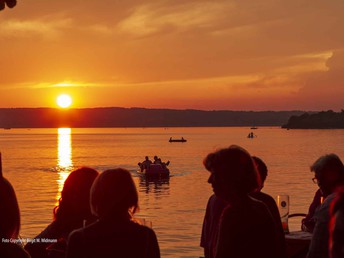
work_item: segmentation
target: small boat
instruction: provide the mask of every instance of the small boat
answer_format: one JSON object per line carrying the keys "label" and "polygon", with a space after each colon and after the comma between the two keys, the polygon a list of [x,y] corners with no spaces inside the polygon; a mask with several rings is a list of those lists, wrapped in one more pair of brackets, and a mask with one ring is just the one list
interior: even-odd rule
{"label": "small boat", "polygon": [[254,130],[259,128],[254,126],[250,128],[250,129]]}
{"label": "small boat", "polygon": [[182,137],[181,139],[172,139],[172,137],[170,137],[169,142],[187,142],[187,140]]}
{"label": "small boat", "polygon": [[141,171],[140,169],[138,172],[146,176],[147,177],[155,177],[153,178],[168,177],[170,173],[170,172],[168,168],[164,167],[160,164],[152,164],[147,168],[145,168]]}

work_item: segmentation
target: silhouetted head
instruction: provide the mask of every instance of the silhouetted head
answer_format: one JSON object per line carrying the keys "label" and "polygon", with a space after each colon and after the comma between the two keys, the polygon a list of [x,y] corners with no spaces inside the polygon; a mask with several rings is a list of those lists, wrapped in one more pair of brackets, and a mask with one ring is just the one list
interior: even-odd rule
{"label": "silhouetted head", "polygon": [[16,0],[0,0],[0,10],[3,10],[5,7],[5,2],[6,4],[9,8],[13,8],[16,4]]}
{"label": "silhouetted head", "polygon": [[[66,223],[74,224],[77,223],[82,225],[83,220],[91,217],[91,213],[89,204],[90,196],[90,190],[93,183],[95,179],[99,173],[95,170],[91,168],[85,167],[81,167],[71,172],[64,184],[60,199],[59,204],[54,210],[54,215],[55,219],[63,224]],[[74,227],[71,224],[70,227]]]}
{"label": "silhouetted head", "polygon": [[230,147],[222,149],[208,155],[204,160],[204,164],[206,169],[211,172],[208,182],[212,184],[214,192],[216,195],[228,200],[242,196],[244,196],[258,188],[259,184],[256,169],[250,154],[244,149],[235,145],[230,146]]}
{"label": "silhouetted head", "polygon": [[93,184],[91,191],[91,207],[92,213],[101,219],[122,218],[131,218],[138,208],[138,195],[135,184],[129,171],[121,168],[107,170],[100,174]]}
{"label": "silhouetted head", "polygon": [[20,227],[20,215],[19,208],[15,192],[12,186],[8,180],[2,177],[0,179],[0,238],[7,238],[5,239],[13,238],[17,238],[19,233]]}
{"label": "silhouetted head", "polygon": [[148,162],[149,158],[148,156],[147,156],[145,156],[145,160],[147,160]]}
{"label": "silhouetted head", "polygon": [[315,173],[315,178],[320,189],[325,197],[334,192],[335,188],[340,185],[344,184],[344,167],[342,162],[339,157],[335,154],[329,154],[322,156],[314,162],[314,164],[310,167],[311,171]]}
{"label": "silhouetted head", "polygon": [[268,170],[266,165],[263,160],[258,157],[254,156],[252,156],[252,158],[256,167],[258,174],[260,178],[260,182],[261,184],[260,188],[261,190],[264,186],[264,183],[268,174]]}

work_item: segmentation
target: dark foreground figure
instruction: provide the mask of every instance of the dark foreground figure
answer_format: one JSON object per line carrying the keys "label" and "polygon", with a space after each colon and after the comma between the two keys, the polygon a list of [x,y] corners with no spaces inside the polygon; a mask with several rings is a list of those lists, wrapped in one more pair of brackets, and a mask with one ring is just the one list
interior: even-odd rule
{"label": "dark foreground figure", "polygon": [[264,186],[264,183],[268,175],[268,170],[266,165],[263,160],[258,157],[252,156],[253,160],[255,164],[258,174],[260,178],[260,187],[254,192],[250,194],[250,196],[262,202],[266,205],[270,212],[274,220],[277,234],[277,240],[278,244],[277,248],[278,252],[280,258],[287,258],[285,237],[283,229],[280,215],[275,199],[269,195],[261,191]]}
{"label": "dark foreground figure", "polygon": [[[54,208],[54,221],[44,229],[40,234],[35,237],[35,242],[28,243],[25,248],[30,254],[32,258],[43,258],[54,257],[58,254],[63,257],[65,251],[68,235],[74,230],[82,227],[85,221],[91,222],[95,221],[95,217],[92,216],[89,204],[90,200],[90,190],[93,182],[99,173],[94,169],[86,167],[81,167],[71,172],[64,184],[58,206]],[[59,241],[56,243],[45,242],[39,241],[42,239],[49,239]]]}
{"label": "dark foreground figure", "polygon": [[16,0],[0,0],[0,10],[2,10],[6,7],[4,6],[7,5],[7,7],[12,8],[16,5]]}
{"label": "dark foreground figure", "polygon": [[138,194],[134,183],[129,171],[122,169],[114,169],[105,171],[98,176],[93,185],[91,191],[91,210],[100,220],[84,228],[79,229],[72,232],[69,238],[67,250],[67,258],[85,257],[90,258],[106,257],[119,258],[160,258],[160,252],[156,236],[153,230],[147,227],[138,224],[132,221],[132,216],[138,208]]}
{"label": "dark foreground figure", "polygon": [[273,218],[266,205],[262,202],[252,198],[248,194],[259,188],[259,181],[256,169],[250,154],[245,150],[238,146],[232,146],[210,154],[205,158],[204,163],[207,170],[211,172],[208,182],[212,185],[216,197],[220,198],[228,204],[221,214],[220,222],[218,228],[218,232],[214,234],[216,238],[212,239],[213,243],[210,251],[211,257],[222,258],[249,258],[253,257],[258,258],[274,258],[279,257],[277,236],[278,234]]}
{"label": "dark foreground figure", "polygon": [[330,230],[330,246],[329,244],[330,252],[330,258],[343,258],[344,256],[344,187],[342,187],[336,191],[336,196],[334,200],[331,205],[330,213],[331,217]]}
{"label": "dark foreground figure", "polygon": [[314,180],[318,185],[324,198],[323,202],[315,212],[314,214],[315,224],[312,238],[307,256],[307,258],[329,258],[329,237],[330,215],[330,207],[332,202],[336,196],[335,189],[336,191],[337,187],[344,186],[344,166],[342,162],[339,157],[335,154],[329,154],[321,157],[311,166],[311,171],[314,172]]}
{"label": "dark foreground figure", "polygon": [[12,186],[8,180],[2,177],[1,164],[1,152],[0,154],[0,258],[30,258],[29,254],[25,252],[23,248],[18,244],[17,245],[15,241],[19,240],[18,236],[20,228],[20,215],[19,208],[15,192]]}

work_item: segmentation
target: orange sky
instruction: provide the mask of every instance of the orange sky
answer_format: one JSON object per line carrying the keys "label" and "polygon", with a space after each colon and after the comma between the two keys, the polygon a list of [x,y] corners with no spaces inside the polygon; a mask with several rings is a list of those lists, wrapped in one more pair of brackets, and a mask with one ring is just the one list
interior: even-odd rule
{"label": "orange sky", "polygon": [[60,93],[70,93],[74,99],[73,108],[105,106],[190,109],[271,110],[339,110],[343,108],[344,84],[344,0],[325,1],[321,0],[306,1],[302,0],[279,1],[273,0],[218,0],[214,1],[194,0],[153,0],[149,1],[129,0],[78,1],[70,0],[49,1],[45,0],[18,0],[17,7],[0,11],[0,107],[56,107],[55,98]]}

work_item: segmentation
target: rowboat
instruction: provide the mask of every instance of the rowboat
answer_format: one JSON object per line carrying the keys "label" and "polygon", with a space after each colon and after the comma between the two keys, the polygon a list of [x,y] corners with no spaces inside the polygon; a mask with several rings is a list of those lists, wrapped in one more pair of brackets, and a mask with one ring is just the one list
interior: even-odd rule
{"label": "rowboat", "polygon": [[172,139],[172,137],[170,137],[169,142],[187,142],[187,140],[182,137],[181,139]]}

